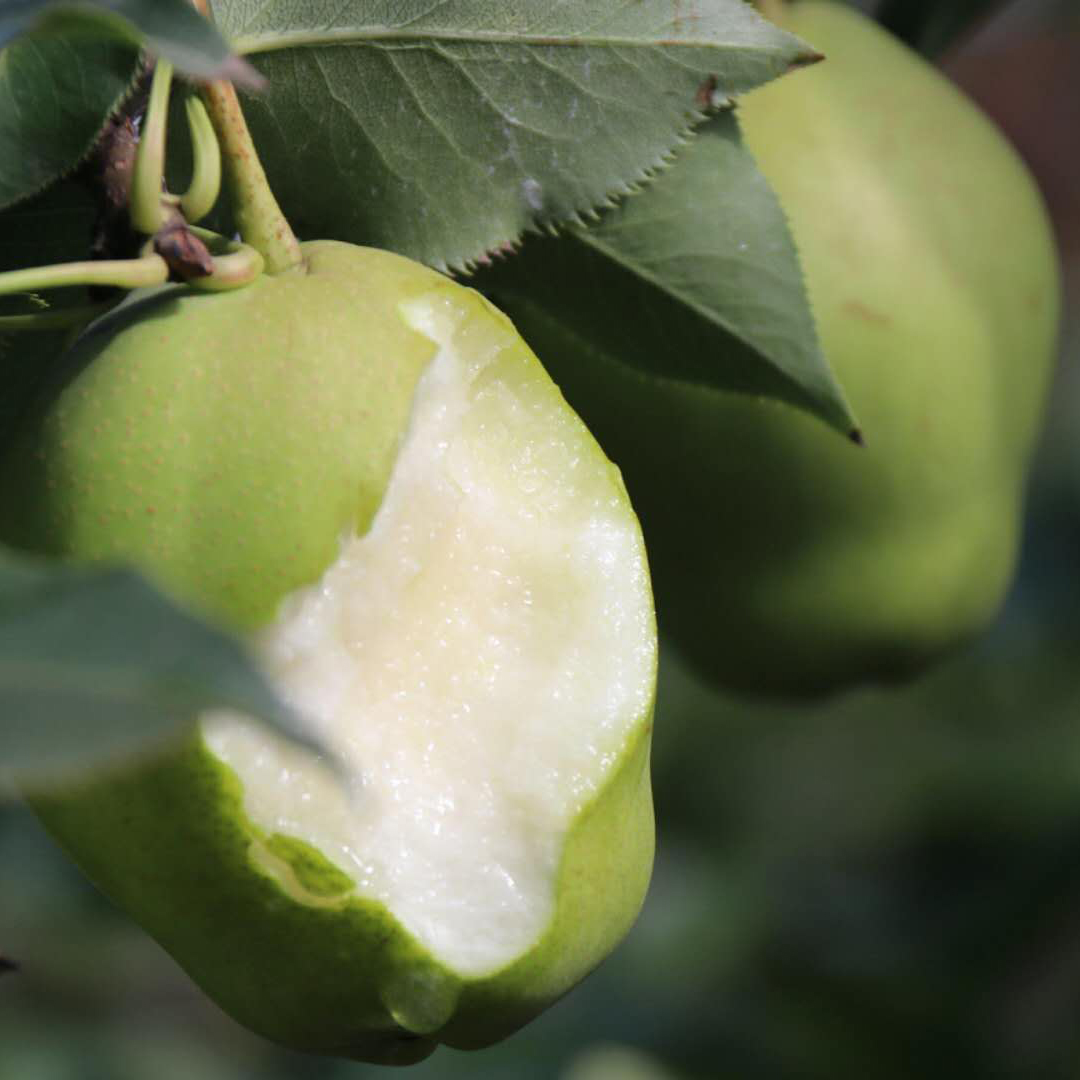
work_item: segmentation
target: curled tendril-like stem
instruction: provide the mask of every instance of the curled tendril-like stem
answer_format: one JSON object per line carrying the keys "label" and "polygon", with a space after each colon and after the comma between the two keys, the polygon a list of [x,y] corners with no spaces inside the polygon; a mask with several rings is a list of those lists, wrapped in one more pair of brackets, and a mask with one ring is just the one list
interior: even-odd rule
{"label": "curled tendril-like stem", "polygon": [[264,270],[264,258],[254,247],[239,241],[227,240],[219,235],[201,228],[192,228],[191,231],[211,248],[220,248],[224,253],[213,255],[213,271],[208,275],[192,279],[189,283],[194,288],[211,291],[224,291],[242,287],[254,281]]}
{"label": "curled tendril-like stem", "polygon": [[129,289],[164,283],[168,277],[168,268],[164,260],[156,254],[148,254],[136,259],[120,260],[92,260],[36,267],[0,273],[0,295],[27,293],[43,289],[72,286],[103,285]]}
{"label": "curled tendril-like stem", "polygon": [[189,224],[207,216],[217,200],[221,184],[221,151],[211,121],[201,100],[191,94],[186,101],[186,112],[193,153],[193,174],[187,191],[179,197],[169,194],[164,186],[168,110],[173,71],[171,64],[161,58],[155,64],[148,102],[135,158],[130,187],[129,215],[132,226],[137,232],[154,237],[158,251],[181,278],[186,278],[209,272],[209,256],[198,250],[202,246],[190,236],[181,235]]}
{"label": "curled tendril-like stem", "polygon": [[[155,252],[148,252],[137,259],[67,263],[0,273],[0,295],[11,295],[64,286],[107,285],[128,289],[163,284],[171,275],[166,260]],[[207,273],[188,279],[187,285],[202,291],[224,291],[247,286],[263,272],[264,260],[260,253],[249,245],[227,239],[207,230],[194,228],[190,230],[206,248],[210,259]],[[112,303],[102,304],[0,317],[0,332],[55,329],[84,323],[107,310]]]}
{"label": "curled tendril-like stem", "polygon": [[222,170],[220,146],[204,104],[197,95],[188,95],[185,104],[189,131],[192,145],[194,168],[188,189],[180,199],[180,209],[188,223],[196,223],[210,212],[217,200],[220,191]]}
{"label": "curled tendril-like stem", "polygon": [[[204,102],[192,94],[186,101],[187,121],[193,149],[193,174],[187,191],[180,197],[169,194],[164,187],[167,116],[173,73],[171,64],[159,58],[154,67],[141,135],[108,195],[109,201],[118,214],[126,201],[131,228],[147,237],[137,258],[97,259],[29,268],[0,273],[0,295],[31,294],[38,290],[75,286],[110,289],[134,289],[180,280],[197,290],[222,291],[247,286],[263,272],[267,260],[257,247],[191,226],[211,211],[221,190],[222,156],[217,131]],[[70,328],[73,334],[115,304],[114,299],[99,303],[0,316],[0,333]],[[274,252],[291,262],[296,242],[286,224]],[[118,132],[135,134],[130,117],[116,124]],[[220,84],[223,96],[239,108],[230,84]],[[241,116],[232,115],[231,122],[247,133]],[[264,194],[273,200],[263,178]],[[235,143],[238,139],[237,130],[230,132]],[[283,218],[271,224],[280,227]]]}
{"label": "curled tendril-like stem", "polygon": [[[86,285],[107,285],[122,288],[146,287],[165,283],[170,277],[169,265],[162,256],[151,250],[136,259],[67,263],[0,273],[0,295],[15,295],[49,288]],[[189,287],[202,291],[225,291],[246,286],[259,277],[264,267],[264,259],[256,249],[239,241],[232,241],[205,229],[191,228],[190,231],[205,248],[209,258],[208,272],[186,280]],[[111,308],[115,302],[111,302],[31,313],[0,316],[0,333],[39,331],[71,328],[77,332],[82,326]]]}
{"label": "curled tendril-like stem", "polygon": [[163,186],[168,108],[173,69],[169,62],[159,59],[154,70],[147,110],[142,125],[131,184],[129,213],[132,225],[138,232],[148,235],[156,234],[167,222],[167,211],[163,203]]}
{"label": "curled tendril-like stem", "polygon": [[[16,295],[51,288],[78,286],[104,286],[128,289],[165,283],[169,274],[168,266],[160,256],[151,253],[135,259],[113,260],[95,260],[43,266],[0,273],[0,295]],[[0,333],[69,329],[74,333],[115,304],[115,299],[103,302],[28,313],[0,316]]]}

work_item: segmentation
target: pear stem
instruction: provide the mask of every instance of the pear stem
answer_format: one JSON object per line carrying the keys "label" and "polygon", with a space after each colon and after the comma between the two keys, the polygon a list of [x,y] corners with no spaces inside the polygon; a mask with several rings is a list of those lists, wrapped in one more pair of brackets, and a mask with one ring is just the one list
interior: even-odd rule
{"label": "pear stem", "polygon": [[60,287],[93,285],[112,286],[129,289],[164,283],[168,279],[169,271],[164,259],[155,254],[149,254],[137,259],[123,260],[102,260],[67,263],[28,268],[0,273],[0,296]]}
{"label": "pear stem", "polygon": [[211,82],[202,87],[202,96],[225,158],[225,174],[231,190],[233,210],[241,236],[265,259],[268,273],[279,273],[299,265],[302,260],[299,243],[271,190],[240,106],[240,101],[231,82]]}
{"label": "pear stem", "polygon": [[302,260],[299,244],[273,194],[258,156],[233,86],[230,82],[220,81],[205,85],[201,92],[223,152],[225,172],[230,187],[237,226],[244,241],[259,252],[264,258],[267,272],[274,275],[301,264]]}
{"label": "pear stem", "polygon": [[[219,81],[204,84],[201,93],[221,148],[236,221],[241,237],[264,258],[266,273],[276,274],[300,265],[303,261],[299,243],[273,194],[255,148],[234,87],[230,81]],[[208,0],[192,0],[193,5],[205,18],[211,18]]]}

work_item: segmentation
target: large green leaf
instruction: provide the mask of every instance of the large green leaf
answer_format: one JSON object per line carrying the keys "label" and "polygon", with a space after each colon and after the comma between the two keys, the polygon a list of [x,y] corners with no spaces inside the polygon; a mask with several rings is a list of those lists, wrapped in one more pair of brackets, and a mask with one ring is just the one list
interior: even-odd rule
{"label": "large green leaf", "polygon": [[794,243],[777,198],[742,143],[734,116],[727,112],[708,122],[678,157],[676,164],[644,192],[628,199],[588,227],[573,226],[556,238],[530,238],[517,254],[492,262],[474,280],[535,336],[541,357],[545,325],[562,327],[583,343],[583,356],[593,350],[659,378],[680,379],[721,389],[774,397],[810,411],[849,436],[857,424],[819,347]]}
{"label": "large green leaf", "polygon": [[0,52],[0,209],[33,194],[72,169],[86,155],[110,111],[118,104],[131,83],[137,60],[133,49],[107,39],[72,33],[37,33],[21,37]]}
{"label": "large green leaf", "polygon": [[181,73],[197,79],[228,79],[251,82],[259,81],[248,64],[233,54],[212,23],[196,12],[189,0],[5,0],[0,16],[0,49],[18,36],[33,30],[79,31],[119,38],[171,61]]}
{"label": "large green leaf", "polygon": [[213,707],[232,707],[271,722],[288,734],[297,735],[296,721],[257,673],[242,649],[230,638],[178,610],[130,570],[57,569],[0,555],[0,779],[18,775],[21,781],[78,766],[95,766],[120,754],[149,749],[182,730],[200,710]]}
{"label": "large green leaf", "polygon": [[219,25],[269,79],[269,92],[245,105],[270,181],[294,227],[307,238],[330,237],[391,248],[441,268],[463,266],[519,237],[524,229],[572,220],[634,189],[663,166],[704,111],[814,58],[807,46],[763,20],[742,0],[569,0],[555,4],[477,0],[274,0],[256,5],[238,0],[214,0]]}

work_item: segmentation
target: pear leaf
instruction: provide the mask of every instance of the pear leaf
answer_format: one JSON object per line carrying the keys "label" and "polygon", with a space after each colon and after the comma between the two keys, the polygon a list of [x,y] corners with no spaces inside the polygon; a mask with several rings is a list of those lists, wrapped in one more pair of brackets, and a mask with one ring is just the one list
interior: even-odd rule
{"label": "pear leaf", "polygon": [[71,170],[86,156],[109,114],[119,104],[131,85],[137,62],[135,50],[105,38],[68,31],[30,34],[19,38],[0,51],[0,209],[32,195]]}
{"label": "pear leaf", "polygon": [[249,65],[231,52],[228,45],[211,22],[198,13],[188,0],[6,0],[0,19],[0,49],[17,37],[31,31],[70,31],[116,38],[171,61],[181,74],[198,80],[226,79],[260,86],[261,80]]}
{"label": "pear leaf", "polygon": [[807,45],[759,17],[744,0],[574,0],[557,4],[508,4],[494,0],[303,0],[273,0],[255,5],[237,0],[214,0],[218,25],[268,78],[269,92],[245,102],[245,110],[272,187],[293,227],[305,238],[327,237],[392,249],[442,269],[467,266],[488,251],[512,242],[525,230],[573,220],[635,189],[660,170],[704,113],[816,56]]}
{"label": "pear leaf", "polygon": [[820,348],[794,242],[777,197],[743,144],[734,114],[728,111],[705,123],[671,168],[643,193],[633,196],[589,226],[572,226],[558,237],[530,238],[519,253],[492,261],[476,275],[475,283],[520,322],[527,338],[530,326],[558,322],[589,348],[659,378],[682,380],[722,390],[773,397],[811,412],[849,437],[856,437],[857,423]]}
{"label": "pear leaf", "polygon": [[17,777],[21,786],[74,768],[98,766],[121,755],[147,750],[182,732],[200,710],[216,707],[236,709],[267,721],[285,734],[309,745],[294,716],[282,705],[236,641],[181,611],[130,570],[60,568],[0,553],[0,781]]}

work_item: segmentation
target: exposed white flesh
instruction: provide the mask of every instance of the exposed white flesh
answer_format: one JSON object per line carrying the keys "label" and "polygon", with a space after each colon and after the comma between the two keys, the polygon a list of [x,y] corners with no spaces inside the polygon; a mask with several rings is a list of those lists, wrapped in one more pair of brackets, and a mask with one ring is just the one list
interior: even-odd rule
{"label": "exposed white flesh", "polygon": [[347,784],[312,757],[239,717],[215,715],[206,725],[208,743],[242,778],[247,813],[263,830],[305,840],[354,879],[359,893],[379,900],[447,966],[465,975],[483,975],[512,961],[541,936],[551,916],[562,841],[570,824],[605,779],[650,706],[655,664],[655,633],[642,538],[613,470],[536,363],[514,344],[513,330],[496,316],[478,318],[452,292],[441,290],[401,311],[412,327],[432,339],[439,349],[417,392],[410,426],[378,516],[366,536],[348,538],[321,582],[290,597],[257,647],[283,695],[303,712],[349,767]]}

